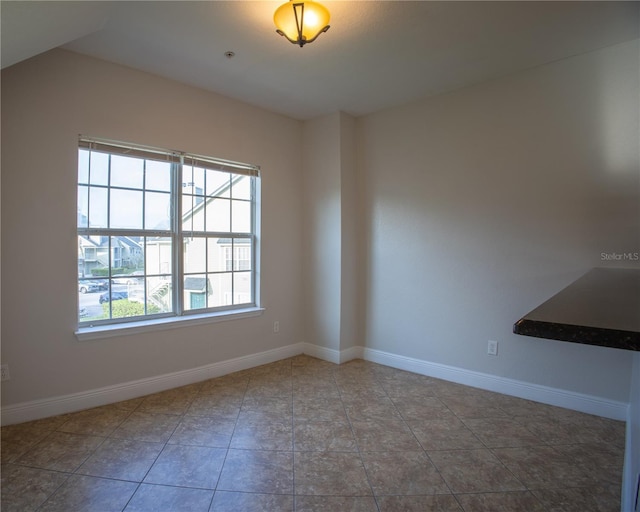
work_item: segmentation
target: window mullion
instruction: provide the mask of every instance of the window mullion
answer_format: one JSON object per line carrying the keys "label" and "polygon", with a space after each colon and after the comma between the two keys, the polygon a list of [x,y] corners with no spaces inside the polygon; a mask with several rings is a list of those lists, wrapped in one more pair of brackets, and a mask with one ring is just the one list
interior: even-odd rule
{"label": "window mullion", "polygon": [[91,156],[92,154],[91,149],[89,149],[88,156],[87,182],[87,220],[86,227],[89,228],[91,227],[91,214],[92,192],[92,174]]}
{"label": "window mullion", "polygon": [[[108,158],[107,177],[107,203],[106,207],[107,213],[106,226],[109,227],[111,226],[111,186],[110,188],[111,182],[111,163],[112,157],[110,154]],[[109,272],[111,275],[111,262],[109,268]]]}
{"label": "window mullion", "polygon": [[251,204],[250,208],[251,222],[250,228],[251,232],[250,236],[251,244],[251,300],[253,304],[258,304],[259,283],[257,276],[258,272],[257,263],[257,238],[256,234],[257,230],[257,214],[258,216],[257,208],[258,200],[256,186],[256,179],[252,177],[250,183],[250,192]]}
{"label": "window mullion", "polygon": [[172,216],[173,224],[172,235],[173,257],[173,270],[172,274],[173,284],[173,299],[175,314],[179,316],[183,315],[184,311],[183,298],[184,296],[183,291],[184,281],[183,277],[184,271],[184,260],[182,221],[182,182],[183,158],[181,155],[180,163],[172,164],[173,174],[173,201]]}
{"label": "window mullion", "polygon": [[232,237],[231,242],[231,305],[234,305],[236,303],[235,298],[235,277],[234,279],[235,273],[235,257],[236,239]]}
{"label": "window mullion", "polygon": [[[109,293],[112,294],[113,292],[112,280],[113,268],[112,250],[113,252],[112,242],[113,239],[110,235],[108,238],[108,245],[107,243],[108,251],[107,255],[108,261],[108,265]],[[112,318],[112,314],[113,310],[112,306],[114,302],[110,300],[108,303],[109,313],[109,318]]]}

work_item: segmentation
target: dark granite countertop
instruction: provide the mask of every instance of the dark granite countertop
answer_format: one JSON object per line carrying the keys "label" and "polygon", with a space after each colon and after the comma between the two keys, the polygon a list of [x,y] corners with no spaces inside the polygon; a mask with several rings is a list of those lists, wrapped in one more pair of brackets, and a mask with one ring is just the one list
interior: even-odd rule
{"label": "dark granite countertop", "polygon": [[594,268],[519,320],[514,325],[512,332],[523,335],[621,349],[640,351],[640,269],[614,268]]}

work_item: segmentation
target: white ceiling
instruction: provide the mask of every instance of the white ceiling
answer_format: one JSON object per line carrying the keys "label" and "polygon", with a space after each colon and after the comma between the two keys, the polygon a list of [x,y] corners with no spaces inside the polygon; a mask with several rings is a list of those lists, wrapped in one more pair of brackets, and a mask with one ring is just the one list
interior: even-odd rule
{"label": "white ceiling", "polygon": [[[341,110],[356,116],[458,88],[640,37],[640,2],[543,1],[539,2],[501,1],[323,1],[332,13],[331,30],[301,49],[276,34],[272,16],[282,1],[89,1],[4,1],[0,2],[2,64],[3,68],[58,46],[194,85],[299,119],[307,119]],[[231,60],[223,55],[229,49],[237,55]]]}

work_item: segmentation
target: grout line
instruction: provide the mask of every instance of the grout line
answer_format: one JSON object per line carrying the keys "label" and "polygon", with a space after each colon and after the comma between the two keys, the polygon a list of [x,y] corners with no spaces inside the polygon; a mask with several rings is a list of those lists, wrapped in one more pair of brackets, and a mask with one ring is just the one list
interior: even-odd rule
{"label": "grout line", "polygon": [[248,377],[244,388],[242,400],[234,421],[234,425],[230,436],[226,450],[225,456],[223,460],[213,493],[209,509],[211,509],[213,505],[213,502],[218,491],[218,486],[224,470],[231,447],[231,443],[232,443],[242,410],[244,404],[251,379],[252,378]]}
{"label": "grout line", "polygon": [[293,363],[291,362],[290,372],[291,386],[291,413],[292,443],[291,447],[292,453],[292,491],[293,511],[295,512],[297,508],[296,489],[296,449],[295,408],[294,383],[293,368]]}
{"label": "grout line", "polygon": [[347,408],[344,402],[342,390],[336,379],[336,374],[337,368],[332,370],[332,378],[338,390],[339,399],[341,403],[355,443],[356,448],[356,452],[358,455],[367,479],[372,496],[378,512],[380,512],[380,504],[374,490],[369,472],[367,469],[362,456],[360,445],[356,437],[351,418],[348,413]]}

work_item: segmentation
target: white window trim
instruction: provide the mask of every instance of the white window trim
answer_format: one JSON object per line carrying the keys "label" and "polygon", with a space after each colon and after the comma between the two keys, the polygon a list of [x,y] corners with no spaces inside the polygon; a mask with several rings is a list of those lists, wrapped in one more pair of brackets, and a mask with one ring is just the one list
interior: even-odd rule
{"label": "white window trim", "polygon": [[157,331],[162,331],[190,326],[214,323],[248,318],[260,316],[264,313],[265,308],[259,307],[247,307],[249,308],[217,312],[176,317],[155,318],[151,320],[145,320],[115,324],[102,324],[94,326],[84,326],[75,330],[75,335],[78,341],[86,341],[152,332]]}

